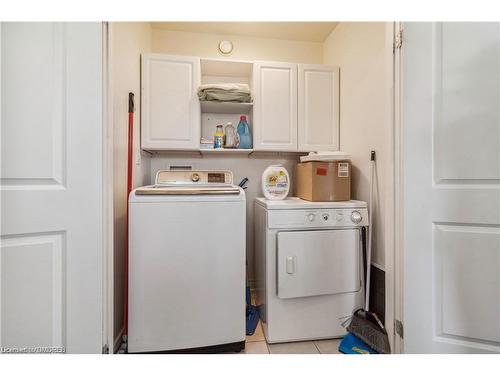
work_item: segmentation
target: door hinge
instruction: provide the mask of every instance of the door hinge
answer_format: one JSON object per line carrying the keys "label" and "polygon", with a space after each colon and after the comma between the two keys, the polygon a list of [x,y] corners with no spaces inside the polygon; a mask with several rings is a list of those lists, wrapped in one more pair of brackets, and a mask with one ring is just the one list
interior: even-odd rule
{"label": "door hinge", "polygon": [[400,337],[402,340],[404,337],[404,328],[403,323],[399,320],[395,320],[394,325],[395,331]]}
{"label": "door hinge", "polygon": [[400,49],[402,47],[403,39],[403,31],[402,29],[398,31],[395,36],[393,46],[393,52],[397,51],[396,50],[396,49]]}
{"label": "door hinge", "polygon": [[107,344],[105,344],[102,348],[102,354],[109,354],[109,348]]}

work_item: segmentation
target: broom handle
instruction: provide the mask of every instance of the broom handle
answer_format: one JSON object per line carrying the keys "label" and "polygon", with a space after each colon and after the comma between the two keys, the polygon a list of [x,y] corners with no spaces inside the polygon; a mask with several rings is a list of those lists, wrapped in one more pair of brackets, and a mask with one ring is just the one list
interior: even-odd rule
{"label": "broom handle", "polygon": [[374,179],[375,153],[375,151],[371,151],[370,168],[370,186],[368,214],[369,214],[368,227],[368,236],[367,257],[366,261],[367,265],[367,269],[365,297],[365,311],[369,311],[370,295],[371,271],[371,262],[372,244],[373,222],[373,201]]}

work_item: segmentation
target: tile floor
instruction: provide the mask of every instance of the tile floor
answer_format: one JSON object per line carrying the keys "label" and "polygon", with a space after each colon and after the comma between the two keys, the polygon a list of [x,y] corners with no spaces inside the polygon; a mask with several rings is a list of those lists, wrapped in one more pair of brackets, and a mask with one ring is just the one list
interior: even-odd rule
{"label": "tile floor", "polygon": [[[265,339],[261,323],[260,321],[253,336],[247,336],[246,339],[244,354],[340,354],[338,350],[340,339],[309,341],[274,344],[268,344]],[[252,292],[252,299],[254,299],[254,295]]]}
{"label": "tile floor", "polygon": [[246,341],[244,354],[340,354],[338,350],[340,339],[309,341],[274,344],[267,344],[262,329],[260,321],[259,324],[253,336],[247,336]]}

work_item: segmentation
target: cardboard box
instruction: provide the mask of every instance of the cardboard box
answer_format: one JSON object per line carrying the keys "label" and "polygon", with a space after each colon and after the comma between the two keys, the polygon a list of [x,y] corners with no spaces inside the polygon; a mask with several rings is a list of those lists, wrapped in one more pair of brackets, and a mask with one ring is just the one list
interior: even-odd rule
{"label": "cardboard box", "polygon": [[346,201],[351,199],[351,164],[349,160],[338,160],[340,161],[320,162],[314,161],[312,162],[298,163],[296,169],[295,193],[298,198],[310,201]]}

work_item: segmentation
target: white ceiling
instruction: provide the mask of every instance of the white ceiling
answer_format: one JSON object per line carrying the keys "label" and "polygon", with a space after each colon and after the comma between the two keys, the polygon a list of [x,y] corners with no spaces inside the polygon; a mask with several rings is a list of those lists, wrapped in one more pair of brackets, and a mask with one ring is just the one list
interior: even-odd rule
{"label": "white ceiling", "polygon": [[337,26],[338,22],[150,22],[153,28],[163,29],[177,31],[204,33],[258,37],[315,42],[323,42],[333,30]]}

